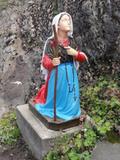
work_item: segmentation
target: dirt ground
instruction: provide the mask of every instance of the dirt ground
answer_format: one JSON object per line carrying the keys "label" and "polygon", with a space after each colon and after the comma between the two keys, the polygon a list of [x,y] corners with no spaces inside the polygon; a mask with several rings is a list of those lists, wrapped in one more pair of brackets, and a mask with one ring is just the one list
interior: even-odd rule
{"label": "dirt ground", "polygon": [[22,137],[20,137],[16,144],[13,146],[6,146],[0,145],[0,160],[36,160],[33,156],[31,152],[28,148],[28,147],[25,143]]}

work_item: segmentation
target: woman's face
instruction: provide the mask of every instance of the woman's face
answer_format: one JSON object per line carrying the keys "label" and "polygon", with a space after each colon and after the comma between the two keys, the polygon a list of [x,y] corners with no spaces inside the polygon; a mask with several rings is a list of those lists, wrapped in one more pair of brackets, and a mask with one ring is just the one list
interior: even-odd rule
{"label": "woman's face", "polygon": [[63,15],[60,19],[58,26],[58,29],[64,31],[69,32],[71,30],[71,26],[70,17],[67,15]]}

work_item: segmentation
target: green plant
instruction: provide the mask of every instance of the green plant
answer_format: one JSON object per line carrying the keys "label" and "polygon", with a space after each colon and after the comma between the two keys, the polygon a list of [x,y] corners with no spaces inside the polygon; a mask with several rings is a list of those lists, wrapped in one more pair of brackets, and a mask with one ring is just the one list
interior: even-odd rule
{"label": "green plant", "polygon": [[97,130],[98,130],[100,134],[104,135],[105,134],[109,131],[111,130],[111,123],[109,122],[105,122],[104,124],[103,122],[103,126],[101,123],[98,127],[97,125]]}
{"label": "green plant", "polygon": [[76,151],[75,150],[71,150],[68,154],[68,156],[69,160],[80,160],[80,154],[76,153]]}
{"label": "green plant", "polygon": [[81,134],[77,134],[75,138],[74,139],[75,146],[79,149],[83,147],[83,140]]}
{"label": "green plant", "polygon": [[1,10],[6,8],[8,5],[8,0],[0,0],[0,8]]}
{"label": "green plant", "polygon": [[58,158],[57,152],[56,154],[54,151],[50,151],[47,155],[46,160],[57,160]]}
{"label": "green plant", "polygon": [[15,143],[19,137],[20,136],[20,132],[17,126],[16,121],[16,116],[15,112],[10,112],[6,114],[5,114],[1,120],[0,118],[0,143],[2,144],[6,144],[11,145]]}
{"label": "green plant", "polygon": [[45,160],[57,159],[62,160],[90,160],[91,156],[91,151],[94,147],[96,143],[97,138],[96,134],[88,123],[85,123],[84,126],[84,130],[83,130],[80,132],[70,135],[65,135],[56,139],[56,142],[54,148],[48,153],[44,159]]}
{"label": "green plant", "polygon": [[87,147],[94,147],[94,146],[96,142],[96,136],[95,132],[91,129],[90,128],[86,130],[84,134],[84,139],[85,137],[83,144],[84,142],[84,146]]}
{"label": "green plant", "polygon": [[91,159],[91,155],[88,151],[84,151],[80,156],[80,159],[83,160],[90,160]]}
{"label": "green plant", "polygon": [[94,121],[97,129],[100,134],[105,135],[107,131],[108,131],[116,124],[120,123],[119,112],[120,114],[120,98],[119,100],[120,94],[120,89],[118,84],[116,80],[105,79],[102,76],[97,83],[82,90],[82,106],[87,112]]}
{"label": "green plant", "polygon": [[87,112],[93,120],[95,125],[94,130],[91,126],[91,125],[85,122],[83,126],[84,129],[82,131],[71,136],[67,135],[65,135],[57,140],[55,146],[53,150],[47,154],[47,159],[44,160],[48,160],[77,160],[90,160],[91,158],[91,152],[93,148],[94,148],[97,141],[100,137],[104,135],[109,131],[110,131],[112,127],[116,124],[120,123],[119,112],[120,114],[120,98],[119,100],[120,93],[120,89],[115,80],[111,80],[101,77],[97,83],[93,85],[83,89],[81,95],[82,99],[82,103],[81,105]]}

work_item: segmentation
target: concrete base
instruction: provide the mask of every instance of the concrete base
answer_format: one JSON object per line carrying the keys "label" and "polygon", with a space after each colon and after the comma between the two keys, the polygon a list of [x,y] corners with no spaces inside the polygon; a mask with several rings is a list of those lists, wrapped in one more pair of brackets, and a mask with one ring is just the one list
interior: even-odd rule
{"label": "concrete base", "polygon": [[37,118],[29,109],[28,104],[23,105],[17,106],[16,112],[17,116],[17,123],[25,140],[32,152],[35,157],[39,160],[41,160],[43,156],[47,153],[54,144],[54,141],[56,137],[60,137],[62,135],[67,134],[71,134],[79,131],[80,130],[80,126],[78,126],[67,129],[60,131],[54,131],[49,129],[45,127],[43,123],[38,119]]}

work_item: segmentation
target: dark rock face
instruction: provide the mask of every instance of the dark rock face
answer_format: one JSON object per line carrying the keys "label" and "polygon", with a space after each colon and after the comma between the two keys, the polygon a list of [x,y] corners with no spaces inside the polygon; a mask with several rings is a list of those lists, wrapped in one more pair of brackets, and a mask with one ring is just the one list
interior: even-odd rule
{"label": "dark rock face", "polygon": [[27,99],[27,97],[29,93],[30,77],[30,69],[25,61],[24,61],[22,56],[20,56],[16,58],[16,60],[13,72],[9,72],[11,73],[9,77],[10,78],[3,77],[5,78],[4,79],[6,78],[6,80],[3,84],[4,88],[4,98],[6,102],[9,102],[8,105],[11,101],[11,105],[24,104],[26,99]]}
{"label": "dark rock face", "polygon": [[[88,0],[86,1],[82,1],[76,2],[76,8],[77,12],[76,14],[72,13],[70,14],[73,15],[74,23],[75,25],[79,27],[76,27],[75,34],[79,33],[78,34],[78,39],[80,39],[82,40],[82,44],[81,46],[86,52],[92,56],[98,56],[98,57],[105,54],[111,54],[116,51],[120,53],[120,51],[117,51],[119,47],[118,47],[117,43],[120,32],[120,24],[118,20],[114,18],[114,14],[115,10],[119,10],[120,5],[120,1],[116,1],[116,6],[115,4],[115,0],[114,2],[109,0],[105,1],[98,0],[98,1],[93,0],[93,1]],[[68,11],[73,11],[70,6],[70,8],[68,8]],[[77,21],[77,25],[76,23]]]}
{"label": "dark rock face", "polygon": [[25,9],[25,3],[18,1],[10,0],[7,2],[6,0],[7,6],[7,8],[1,9],[0,12],[0,110],[1,112],[1,107],[4,108],[4,107],[8,109],[7,106],[15,106],[18,104],[25,103],[26,100],[29,93],[29,88],[31,76],[30,62],[29,64],[27,60],[29,58],[26,56],[21,44],[22,42],[19,36],[19,27],[17,21],[19,17],[19,12]]}
{"label": "dark rock face", "polygon": [[[118,0],[75,0],[51,0],[47,1],[41,0],[29,1],[27,0],[18,2],[14,0],[11,1],[13,2],[9,3],[9,8],[0,12],[1,16],[0,20],[0,25],[2,29],[0,32],[0,90],[0,96],[10,105],[14,105],[23,103],[27,102],[28,99],[35,94],[42,82],[42,77],[40,73],[40,60],[42,53],[44,43],[47,37],[51,35],[51,25],[52,19],[54,15],[62,11],[66,11],[72,15],[74,26],[74,35],[76,43],[80,48],[80,49],[86,53],[89,58],[90,64],[81,64],[80,69],[79,76],[83,84],[87,82],[91,82],[95,79],[102,74],[107,74],[118,75],[120,66],[119,62],[120,58],[120,1]],[[7,23],[4,22],[5,19]]]}
{"label": "dark rock face", "polygon": [[120,22],[119,18],[120,14],[119,8],[120,10],[120,1],[118,0],[113,1],[109,0],[103,1],[105,0],[100,0],[96,1],[96,0],[74,0],[68,1],[69,0],[64,0],[56,1],[58,0],[51,1],[51,0],[47,2],[41,1],[31,2],[25,12],[24,17],[22,14],[20,22],[22,22],[20,26],[23,39],[30,44],[31,42],[32,46],[28,45],[29,47],[27,48],[32,47],[40,44],[40,42],[45,40],[50,34],[51,30],[51,22],[54,15],[62,11],[66,11],[71,14],[73,19],[74,25],[74,35],[77,43],[80,47],[83,50],[91,56],[100,56],[106,54],[113,54],[113,52],[117,52],[119,55],[120,51]]}
{"label": "dark rock face", "polygon": [[28,51],[29,50],[34,48],[32,47],[41,47],[41,44],[43,48],[43,43],[41,42],[44,42],[46,38],[50,35],[51,27],[51,23],[53,16],[53,0],[52,2],[51,0],[46,2],[42,1],[30,1],[27,8],[24,12],[23,14],[22,12],[18,22],[20,27],[20,34],[23,44],[23,48]]}

